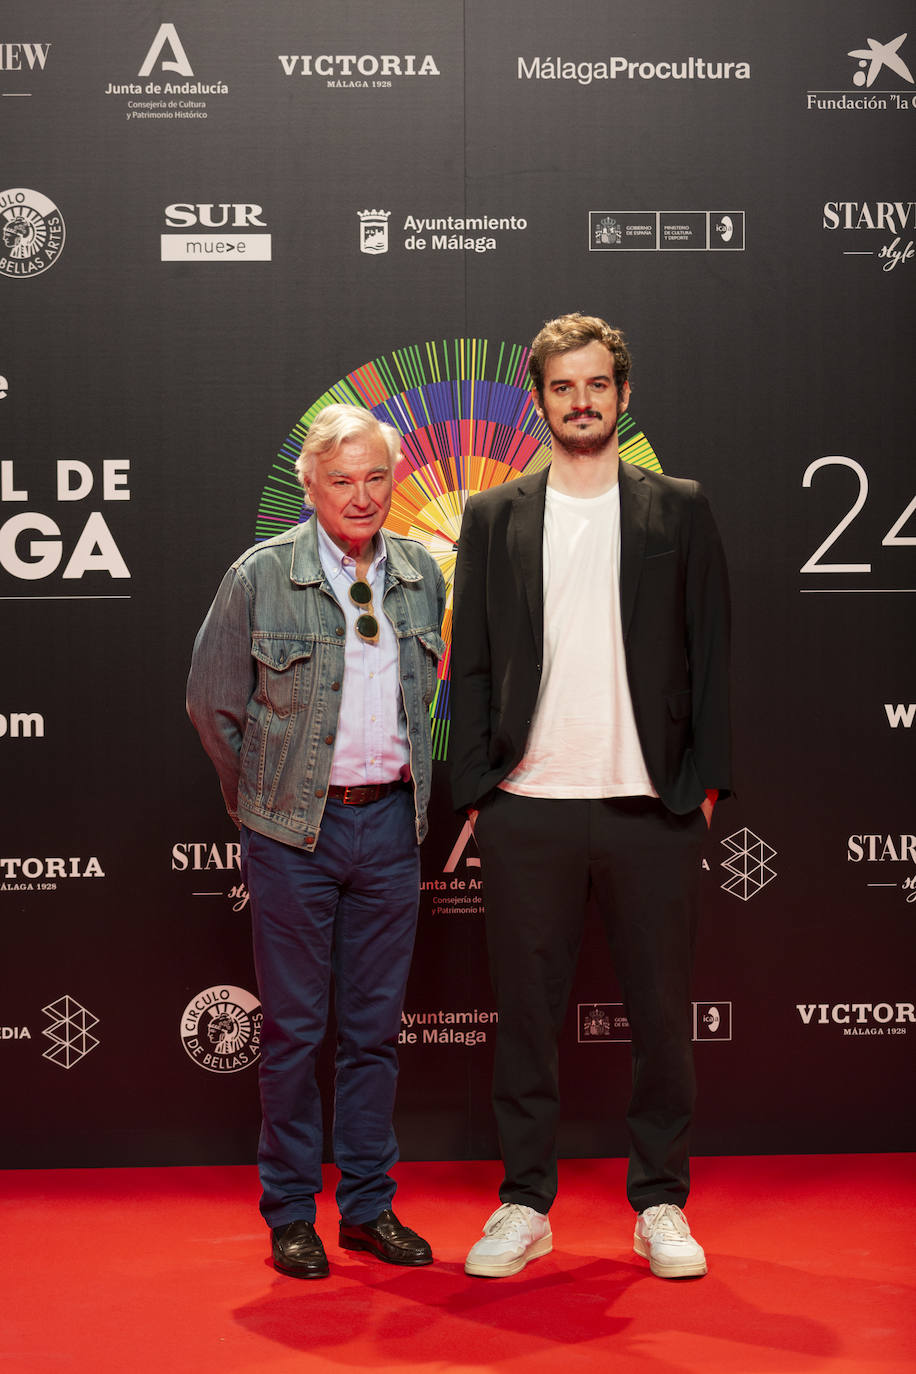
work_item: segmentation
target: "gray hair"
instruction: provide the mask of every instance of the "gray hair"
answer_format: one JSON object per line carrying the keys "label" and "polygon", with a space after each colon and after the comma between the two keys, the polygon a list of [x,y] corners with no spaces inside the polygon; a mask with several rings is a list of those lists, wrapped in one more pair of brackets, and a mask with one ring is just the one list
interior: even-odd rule
{"label": "gray hair", "polygon": [[312,475],[315,459],[334,451],[349,440],[358,439],[374,440],[380,438],[388,450],[390,467],[393,468],[400,451],[401,435],[392,425],[381,422],[369,411],[356,406],[344,404],[330,404],[319,412],[308,431],[295,467],[298,480],[304,487],[307,479]]}

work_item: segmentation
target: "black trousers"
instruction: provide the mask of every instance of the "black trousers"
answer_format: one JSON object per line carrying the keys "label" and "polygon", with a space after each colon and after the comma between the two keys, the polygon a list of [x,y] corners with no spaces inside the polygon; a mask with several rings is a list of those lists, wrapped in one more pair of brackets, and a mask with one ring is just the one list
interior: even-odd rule
{"label": "black trousers", "polygon": [[483,868],[489,960],[498,1009],[493,1098],[505,1171],[500,1201],[522,1203],[546,1214],[558,1191],[556,1138],[559,1113],[558,1042],[580,949],[587,898],[593,892],[605,927],[632,1034],[632,1092],[626,1117],[631,1142],[626,1195],[635,1211],[666,1202],[683,1206],[689,1190],[689,1132],[695,1097],[690,992],[696,929],[700,850],[707,826],[700,810],[680,817],[655,798],[577,799],[533,799],[497,790],[480,811],[475,830]]}

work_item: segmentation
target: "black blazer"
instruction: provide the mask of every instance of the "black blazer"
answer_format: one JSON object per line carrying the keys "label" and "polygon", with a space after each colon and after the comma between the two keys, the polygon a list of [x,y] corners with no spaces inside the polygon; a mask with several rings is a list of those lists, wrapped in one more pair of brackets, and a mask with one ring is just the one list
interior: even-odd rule
{"label": "black blazer", "polygon": [[[700,805],[708,788],[730,791],[730,734],[728,696],[729,598],[724,553],[709,506],[697,482],[672,478],[621,461],[619,479],[621,532],[620,599],[627,672],[639,738],[652,784],[670,810],[683,814]],[[522,758],[538,694],[543,656],[543,528],[548,469],[475,494],[466,505],[457,554],[452,628],[449,755],[454,803],[459,810],[477,806]]]}

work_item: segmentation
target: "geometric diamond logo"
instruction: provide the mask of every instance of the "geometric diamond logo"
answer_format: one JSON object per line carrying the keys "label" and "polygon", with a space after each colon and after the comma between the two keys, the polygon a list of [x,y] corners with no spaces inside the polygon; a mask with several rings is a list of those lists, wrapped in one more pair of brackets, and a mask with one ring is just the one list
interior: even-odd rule
{"label": "geometric diamond logo", "polygon": [[769,862],[778,852],[745,827],[720,842],[729,851],[730,857],[721,864],[732,875],[728,881],[722,884],[722,889],[743,900],[747,901],[777,876]]}
{"label": "geometric diamond logo", "polygon": [[63,996],[41,1010],[52,1022],[51,1026],[43,1030],[42,1034],[53,1042],[52,1048],[44,1052],[43,1057],[66,1069],[72,1068],[101,1042],[89,1032],[100,1020],[70,996]]}

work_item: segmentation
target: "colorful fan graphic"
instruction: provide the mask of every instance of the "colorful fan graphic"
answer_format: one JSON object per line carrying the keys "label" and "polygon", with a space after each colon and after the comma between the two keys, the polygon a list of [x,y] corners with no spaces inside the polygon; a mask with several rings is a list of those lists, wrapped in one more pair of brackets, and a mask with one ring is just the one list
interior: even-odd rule
{"label": "colorful fan graphic", "polygon": [[[395,471],[394,494],[386,528],[421,541],[438,561],[445,578],[449,597],[443,630],[446,650],[440,663],[437,693],[431,707],[434,759],[445,759],[448,741],[448,678],[450,654],[451,602],[456,547],[465,501],[476,492],[544,468],[550,461],[549,430],[533,406],[527,378],[528,347],[479,339],[460,339],[408,346],[360,366],[332,386],[308,408],[291,430],[265,483],[258,511],[255,537],[263,540],[310,516],[293,468],[310,424],[319,411],[331,403],[347,403],[370,409],[379,420],[394,425],[402,436],[402,454]],[[654,449],[628,412],[618,424],[623,459],[661,472]]]}

